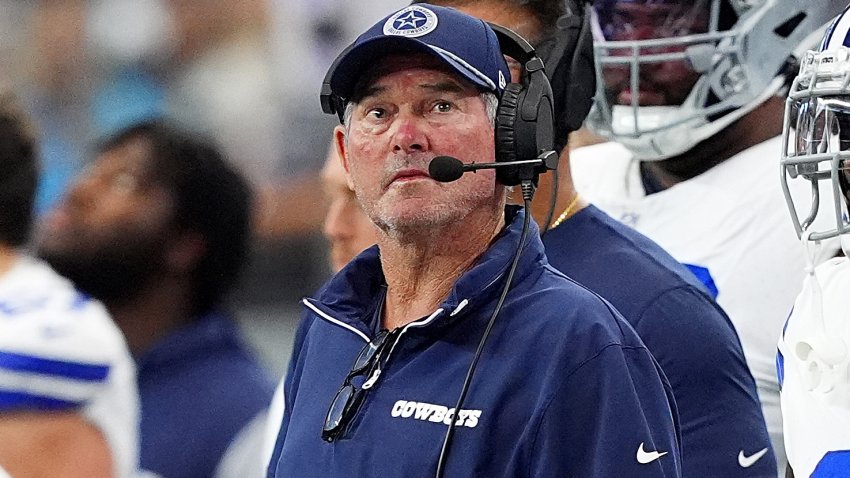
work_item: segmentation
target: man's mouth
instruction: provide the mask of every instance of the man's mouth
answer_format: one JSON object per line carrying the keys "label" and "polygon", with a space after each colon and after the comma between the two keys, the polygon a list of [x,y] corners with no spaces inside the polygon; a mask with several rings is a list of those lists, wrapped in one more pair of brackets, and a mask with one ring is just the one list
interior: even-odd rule
{"label": "man's mouth", "polygon": [[419,169],[411,168],[407,168],[398,171],[394,174],[390,182],[390,184],[398,182],[407,182],[422,179],[431,179],[429,175],[426,171]]}

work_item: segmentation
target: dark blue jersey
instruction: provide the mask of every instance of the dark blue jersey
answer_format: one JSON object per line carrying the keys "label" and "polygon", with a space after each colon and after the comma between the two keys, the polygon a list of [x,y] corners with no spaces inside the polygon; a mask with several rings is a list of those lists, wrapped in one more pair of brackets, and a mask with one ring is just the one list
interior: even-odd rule
{"label": "dark blue jersey", "polygon": [[271,398],[274,386],[268,375],[242,341],[235,324],[230,318],[217,313],[212,313],[162,339],[138,361],[138,379],[141,407],[140,439],[142,468],[156,473],[165,478],[199,478],[212,477],[222,456],[238,433],[260,412],[265,410]]}
{"label": "dark blue jersey", "polygon": [[534,225],[520,259],[514,281],[484,349],[463,407],[456,414],[454,407],[474,353],[503,286],[503,280],[519,240],[523,213],[509,208],[507,227],[475,264],[457,280],[447,298],[433,314],[395,330],[397,342],[388,352],[380,375],[367,392],[348,429],[332,443],[322,441],[322,429],[328,409],[360,350],[376,333],[371,321],[383,298],[383,276],[377,247],[367,250],[338,274],[314,299],[305,299],[306,315],[299,329],[284,388],[285,412],[269,469],[268,477],[433,477],[448,424],[454,419],[457,427],[445,472],[446,477],[680,477],[680,461],[677,417],[670,389],[655,361],[632,329],[608,303],[548,265]]}
{"label": "dark blue jersey", "polygon": [[776,477],[776,465],[753,379],[748,369],[738,337],[728,317],[707,294],[702,285],[691,273],[645,236],[614,220],[594,206],[589,206],[546,234],[544,242],[550,264],[610,301],[634,328],[662,368],[672,387],[681,420],[682,436],[683,477]]}

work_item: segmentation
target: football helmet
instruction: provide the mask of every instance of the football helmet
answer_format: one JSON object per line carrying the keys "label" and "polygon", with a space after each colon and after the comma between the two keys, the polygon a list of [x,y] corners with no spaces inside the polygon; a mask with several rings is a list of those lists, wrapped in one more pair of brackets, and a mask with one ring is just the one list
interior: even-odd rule
{"label": "football helmet", "polygon": [[774,95],[779,94],[796,67],[792,52],[812,48],[815,44],[801,46],[807,38],[841,12],[846,3],[841,0],[598,0],[594,4],[593,21],[597,76],[596,106],[586,123],[595,133],[624,144],[639,160],[661,160],[684,153],[700,142],[712,136]]}
{"label": "football helmet", "polygon": [[[818,49],[807,52],[800,66],[799,74],[792,82],[786,103],[783,131],[781,165],[781,181],[787,204],[798,236],[802,236],[805,230],[808,239],[815,242],[840,235],[843,250],[848,253],[850,242],[844,238],[850,231],[848,216],[848,201],[850,197],[850,90],[850,48],[844,45],[850,45],[850,15],[846,9],[827,30]],[[810,182],[812,192],[810,204],[795,203],[788,183],[793,180]],[[827,227],[816,221],[820,206],[820,199],[826,194],[832,195],[834,206],[833,221],[829,221]]]}

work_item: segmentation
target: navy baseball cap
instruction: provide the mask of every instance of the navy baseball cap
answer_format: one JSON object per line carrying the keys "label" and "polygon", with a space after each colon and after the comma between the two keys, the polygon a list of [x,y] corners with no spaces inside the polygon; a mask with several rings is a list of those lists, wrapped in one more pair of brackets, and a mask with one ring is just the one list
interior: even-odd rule
{"label": "navy baseball cap", "polygon": [[510,77],[510,73],[495,33],[486,22],[460,12],[452,8],[434,6],[427,4],[415,4],[402,9],[381,20],[360,36],[337,58],[326,75],[322,90],[322,105],[326,113],[341,113],[341,103],[351,98],[355,85],[365,71],[383,57],[397,53],[420,52],[430,54],[442,61],[461,76],[482,89],[501,95]]}

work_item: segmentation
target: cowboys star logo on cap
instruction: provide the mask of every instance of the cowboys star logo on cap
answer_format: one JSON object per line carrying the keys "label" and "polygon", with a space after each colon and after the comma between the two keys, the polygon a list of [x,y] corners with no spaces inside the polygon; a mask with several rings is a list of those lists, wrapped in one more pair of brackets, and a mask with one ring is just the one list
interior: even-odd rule
{"label": "cowboys star logo on cap", "polygon": [[413,5],[399,11],[394,15],[387,19],[383,27],[383,33],[386,35],[392,35],[410,37],[417,37],[422,36],[434,30],[438,23],[438,18],[434,12],[424,7]]}

